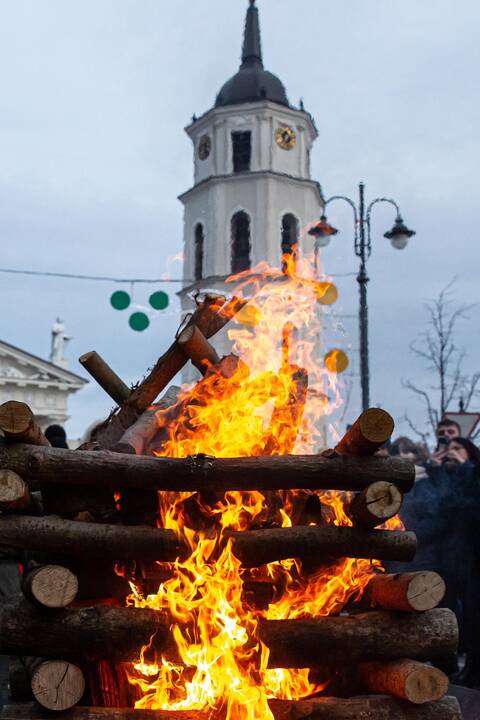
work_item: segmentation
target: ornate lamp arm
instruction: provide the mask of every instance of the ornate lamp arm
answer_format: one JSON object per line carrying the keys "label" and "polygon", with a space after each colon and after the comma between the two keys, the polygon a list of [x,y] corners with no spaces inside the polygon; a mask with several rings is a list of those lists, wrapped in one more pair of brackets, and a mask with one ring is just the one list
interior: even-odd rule
{"label": "ornate lamp arm", "polygon": [[370,257],[371,251],[371,214],[373,206],[378,203],[387,203],[392,205],[395,207],[397,214],[397,219],[401,221],[401,216],[399,207],[397,203],[391,198],[382,197],[374,199],[368,206],[366,213],[367,237],[366,249],[367,251],[367,257]]}
{"label": "ornate lamp arm", "polygon": [[358,254],[359,239],[358,234],[358,228],[359,224],[358,213],[357,208],[355,204],[351,199],[346,196],[336,195],[332,196],[325,201],[324,208],[331,202],[338,200],[342,200],[348,203],[351,207],[353,211],[354,219],[354,241],[355,253]]}

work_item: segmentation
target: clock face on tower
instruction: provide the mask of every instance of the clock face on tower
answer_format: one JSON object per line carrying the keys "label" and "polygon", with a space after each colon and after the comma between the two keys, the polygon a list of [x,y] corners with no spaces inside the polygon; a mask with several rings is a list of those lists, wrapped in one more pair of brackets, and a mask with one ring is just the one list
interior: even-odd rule
{"label": "clock face on tower", "polygon": [[291,127],[285,125],[277,128],[275,132],[275,140],[280,147],[285,150],[291,150],[295,146],[296,142],[296,135],[294,131]]}
{"label": "clock face on tower", "polygon": [[200,137],[198,148],[198,156],[201,161],[207,159],[211,151],[211,140],[209,136],[205,134]]}

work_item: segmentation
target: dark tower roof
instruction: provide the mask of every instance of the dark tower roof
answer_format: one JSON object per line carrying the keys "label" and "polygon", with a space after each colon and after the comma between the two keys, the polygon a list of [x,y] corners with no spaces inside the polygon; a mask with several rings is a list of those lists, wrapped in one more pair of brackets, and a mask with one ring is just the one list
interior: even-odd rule
{"label": "dark tower roof", "polygon": [[237,73],[224,84],[216,98],[215,107],[264,100],[268,100],[288,106],[289,104],[283,84],[275,75],[265,70],[263,65],[258,8],[255,5],[255,0],[249,0],[250,4],[246,16],[242,54],[242,62]]}

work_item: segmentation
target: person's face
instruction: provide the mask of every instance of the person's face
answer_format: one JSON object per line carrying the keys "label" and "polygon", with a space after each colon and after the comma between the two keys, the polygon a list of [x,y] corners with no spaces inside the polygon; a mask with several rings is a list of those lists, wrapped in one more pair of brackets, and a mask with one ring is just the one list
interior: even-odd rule
{"label": "person's face", "polygon": [[456,462],[460,464],[466,462],[469,458],[467,450],[459,443],[454,440],[449,443],[448,447],[448,451],[447,455],[450,461]]}
{"label": "person's face", "polygon": [[437,428],[436,432],[437,440],[440,438],[443,438],[449,442],[453,439],[460,436],[459,430],[458,430],[457,426],[452,424],[453,425],[443,425]]}
{"label": "person's face", "polygon": [[400,450],[400,454],[399,452],[400,457],[404,458],[408,460],[413,463],[417,462],[417,457],[416,453],[412,451],[408,451]]}

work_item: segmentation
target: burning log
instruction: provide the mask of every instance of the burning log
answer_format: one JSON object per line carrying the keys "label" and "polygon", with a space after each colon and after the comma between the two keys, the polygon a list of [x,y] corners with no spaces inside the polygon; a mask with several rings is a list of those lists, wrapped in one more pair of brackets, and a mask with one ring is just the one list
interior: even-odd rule
{"label": "burning log", "polygon": [[437,668],[411,660],[398,660],[400,661],[361,663],[358,668],[359,676],[366,689],[374,693],[384,693],[417,704],[422,704],[438,700],[444,696],[448,690],[449,681],[447,676]]}
{"label": "burning log", "polygon": [[371,606],[376,608],[409,612],[422,612],[437,607],[445,595],[446,587],[442,577],[435,572],[429,571],[394,574],[378,574],[372,578],[366,588],[364,597]]}
{"label": "burning log", "polygon": [[[27,599],[37,603],[42,606],[50,608],[63,608],[70,604],[76,597],[78,590],[78,581],[76,577],[68,568],[57,565],[42,565],[33,569],[23,578],[22,585],[22,590]],[[41,546],[37,544],[36,549]]]}
{"label": "burning log", "polygon": [[276,720],[462,720],[462,715],[457,699],[453,697],[445,697],[438,701],[419,706],[413,705],[397,699],[379,695],[374,696],[370,695],[343,699],[334,697],[315,698],[310,700],[294,701],[270,700],[269,704]]}
{"label": "burning log", "polygon": [[393,483],[386,481],[379,481],[370,485],[363,491],[355,496],[346,509],[346,513],[350,518],[355,526],[366,528],[373,528],[384,523],[389,519],[397,515],[401,507],[403,500],[403,496],[401,492]]}
{"label": "burning log", "polygon": [[118,405],[122,405],[130,396],[131,390],[111,368],[97,352],[92,351],[82,355],[79,359],[80,363],[106,392]]}
{"label": "burning log", "polygon": [[138,557],[160,561],[174,561],[181,553],[181,547],[173,530],[160,529],[143,526],[126,526],[66,520],[53,516],[40,517],[22,516],[0,517],[0,542],[27,550],[36,551],[40,548],[45,553],[51,553],[58,556],[111,558],[113,560],[129,560]]}
{"label": "burning log", "polygon": [[413,559],[416,549],[416,538],[414,533],[382,530],[365,531],[357,528],[329,526],[293,526],[295,527],[264,529],[231,533],[234,554],[240,559],[244,567],[255,567],[279,560],[293,558],[323,562],[342,557],[370,558],[396,560],[407,562]]}
{"label": "burning log", "polygon": [[[270,648],[269,667],[310,667],[318,665],[326,655],[333,661],[343,662],[346,656],[353,663],[372,660],[425,659],[442,657],[456,651],[458,632],[455,616],[449,609],[435,609],[419,615],[401,615],[380,611],[348,616],[330,616],[301,620],[262,620],[259,626],[259,638]],[[46,654],[50,657],[72,657],[105,658],[117,661],[137,659],[141,648],[148,644],[153,651],[178,661],[178,656],[170,631],[171,620],[163,614],[148,609],[101,606],[78,609],[62,609],[53,614],[39,613],[32,605],[5,605],[0,608],[0,654],[35,655]]]}
{"label": "burning log", "polygon": [[3,469],[0,472],[0,511],[8,513],[21,511],[31,508],[33,504],[29,492],[28,486],[21,477],[11,470]]}
{"label": "burning log", "polygon": [[195,324],[188,324],[185,328],[180,330],[176,337],[176,341],[183,351],[191,360],[194,365],[204,376],[209,367],[214,366],[220,362],[220,358],[213,347]]}
{"label": "burning log", "polygon": [[270,648],[269,667],[310,667],[321,663],[324,656],[342,663],[347,656],[350,663],[371,660],[393,660],[406,658],[425,660],[446,656],[455,652],[458,640],[458,628],[454,613],[447,609],[434,609],[421,614],[399,614],[378,611],[348,616],[329,616],[311,619],[293,620],[262,620],[259,627],[259,638]]}
{"label": "burning log", "polygon": [[185,458],[147,457],[97,451],[75,451],[57,448],[43,448],[26,445],[0,447],[0,466],[16,471],[33,488],[49,484],[93,485],[97,488],[118,490],[124,488],[184,491],[204,491],[302,489],[325,489],[362,490],[378,480],[387,478],[402,490],[407,491],[414,485],[414,465],[400,458],[371,458],[339,457],[327,458],[320,455],[277,456],[226,458],[216,458],[200,455]]}
{"label": "burning log", "polygon": [[12,442],[18,442],[41,446],[46,446],[50,447],[50,443],[44,435],[37,423],[31,409],[24,403],[11,400],[0,405],[0,428],[3,432],[7,441]]}
{"label": "burning log", "polygon": [[371,455],[375,453],[390,437],[394,428],[394,422],[391,416],[385,411],[379,408],[369,408],[363,412],[351,427],[350,427],[334,449],[337,454],[342,455],[352,455],[356,456]]}
{"label": "burning log", "polygon": [[281,406],[276,406],[273,411],[270,422],[270,427],[276,434],[266,433],[266,440],[262,455],[282,454],[293,451],[302,419],[307,397],[308,385],[308,372],[303,368],[293,365],[288,365],[288,373],[291,379],[291,389],[286,404]]}

